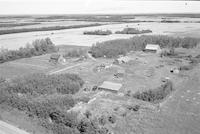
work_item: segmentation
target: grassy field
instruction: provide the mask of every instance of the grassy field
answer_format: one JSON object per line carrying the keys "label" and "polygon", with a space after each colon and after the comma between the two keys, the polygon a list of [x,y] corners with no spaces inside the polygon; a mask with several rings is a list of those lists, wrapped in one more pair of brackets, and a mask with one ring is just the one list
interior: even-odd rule
{"label": "grassy field", "polygon": [[[169,57],[162,58],[152,53],[136,52],[132,52],[128,54],[131,60],[127,64],[113,65],[98,72],[96,69],[99,65],[104,64],[108,66],[113,63],[114,59],[109,59],[101,58],[94,60],[89,58],[83,61],[76,62],[72,59],[69,59],[65,65],[50,65],[48,61],[49,55],[41,56],[19,60],[8,63],[1,64],[1,67],[5,69],[1,72],[1,76],[3,73],[11,78],[20,74],[20,75],[38,72],[60,71],[57,73],[73,73],[77,74],[85,81],[85,85],[78,93],[74,95],[75,98],[86,97],[91,99],[88,103],[78,103],[70,110],[83,113],[89,110],[93,117],[100,117],[103,115],[108,116],[113,115],[116,117],[116,121],[113,125],[106,121],[106,127],[111,131],[117,134],[121,134],[122,132],[131,133],[148,133],[152,134],[183,133],[187,132],[194,134],[199,131],[198,122],[200,121],[199,116],[200,94],[198,90],[199,84],[199,65],[192,70],[186,71],[182,71],[178,74],[174,74],[170,72],[170,69],[174,67],[189,64],[187,60],[183,58]],[[168,77],[173,83],[175,90],[176,91],[171,94],[160,104],[153,104],[148,102],[144,102],[133,98],[133,97],[124,95],[129,91],[133,94],[138,91],[153,89],[162,85],[161,81],[164,77]],[[101,85],[103,81],[111,81],[124,84],[123,85],[118,94],[114,94],[107,92],[91,91],[92,87]],[[19,121],[18,125],[24,127],[30,131],[32,131],[38,126],[29,126],[29,121],[27,117],[27,125],[23,124],[24,120],[15,120],[16,116],[6,110],[4,110],[1,115],[6,116],[2,119],[9,120],[15,124]],[[181,55],[190,55],[195,56],[199,54],[198,49],[181,49],[179,48],[174,50]],[[118,70],[124,70],[125,72],[124,76],[120,78],[113,77]],[[59,49],[63,50],[75,49],[71,46],[66,48],[62,45]],[[38,133],[45,131],[41,129],[38,129]],[[70,68],[68,67],[80,64],[78,66]],[[87,87],[87,91],[82,90]],[[18,114],[22,117],[26,115]],[[10,113],[12,116],[7,117]],[[9,68],[11,65],[13,69]],[[140,108],[135,109],[136,106]]]}
{"label": "grassy field", "polygon": [[[70,66],[72,66],[77,63],[73,61],[77,60],[76,58],[68,59],[66,63],[62,65],[60,64],[55,65],[55,64],[49,62],[49,61],[51,54],[47,54],[45,55],[32,57],[30,58],[26,58],[13,61],[1,64],[0,65],[0,75],[1,77],[10,78],[14,78],[20,76],[26,75],[34,73],[46,73],[64,68]],[[59,46],[59,53],[65,53],[63,52],[69,51],[73,49],[87,49],[87,47],[71,46]]]}
{"label": "grassy field", "polygon": [[25,75],[32,73],[47,72],[49,70],[53,69],[54,67],[48,62],[50,55],[46,55],[44,56],[40,56],[31,58],[27,58],[13,61],[12,62],[8,62],[3,64],[0,64],[0,75],[3,77],[7,78],[11,78],[20,76]]}

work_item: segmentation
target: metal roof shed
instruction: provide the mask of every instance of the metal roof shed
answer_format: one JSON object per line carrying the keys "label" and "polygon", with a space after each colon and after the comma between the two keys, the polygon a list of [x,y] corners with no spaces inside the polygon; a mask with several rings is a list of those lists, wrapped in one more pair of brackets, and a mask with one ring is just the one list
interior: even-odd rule
{"label": "metal roof shed", "polygon": [[102,90],[114,92],[118,92],[119,90],[122,86],[122,84],[120,83],[115,83],[107,81],[104,81],[102,85],[97,88],[100,90]]}
{"label": "metal roof shed", "polygon": [[161,50],[160,46],[157,44],[147,44],[145,48],[145,51],[152,51],[157,52]]}

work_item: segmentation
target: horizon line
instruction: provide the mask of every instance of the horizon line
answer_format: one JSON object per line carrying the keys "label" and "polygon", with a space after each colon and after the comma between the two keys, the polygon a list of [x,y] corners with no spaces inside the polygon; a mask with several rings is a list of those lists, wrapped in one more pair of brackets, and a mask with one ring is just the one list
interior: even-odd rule
{"label": "horizon line", "polygon": [[197,12],[175,12],[173,13],[68,13],[70,14],[64,13],[49,13],[51,14],[46,13],[42,14],[36,13],[30,14],[0,14],[0,16],[8,16],[10,15],[10,16],[14,15],[12,16],[19,15],[27,16],[32,15],[154,15],[158,14],[162,15],[175,14],[199,14],[200,16],[200,11],[199,13]]}

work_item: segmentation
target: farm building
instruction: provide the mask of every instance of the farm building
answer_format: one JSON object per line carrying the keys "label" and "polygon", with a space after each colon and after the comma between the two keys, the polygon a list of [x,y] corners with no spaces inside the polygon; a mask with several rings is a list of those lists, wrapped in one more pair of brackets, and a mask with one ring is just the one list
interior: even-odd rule
{"label": "farm building", "polygon": [[116,93],[117,93],[122,86],[122,84],[118,83],[108,82],[110,81],[104,81],[102,85],[98,87],[99,90],[110,91]]}
{"label": "farm building", "polygon": [[60,54],[52,54],[50,57],[50,58],[49,62],[56,63],[61,63],[61,64],[66,62],[66,59]]}
{"label": "farm building", "polygon": [[117,64],[127,63],[131,60],[130,59],[128,56],[123,56],[117,59],[115,59],[114,63]]}
{"label": "farm building", "polygon": [[157,44],[147,44],[144,51],[148,52],[152,52],[159,53],[161,50],[160,46]]}

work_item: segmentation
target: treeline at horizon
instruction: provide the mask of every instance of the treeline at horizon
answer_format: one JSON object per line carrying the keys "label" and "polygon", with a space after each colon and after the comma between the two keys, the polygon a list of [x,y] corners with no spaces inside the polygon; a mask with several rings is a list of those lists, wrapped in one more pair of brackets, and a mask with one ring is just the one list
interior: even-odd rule
{"label": "treeline at horizon", "polygon": [[38,31],[45,31],[60,30],[68,29],[79,28],[87,27],[100,26],[104,24],[95,23],[93,24],[84,24],[80,25],[64,26],[56,26],[42,27],[26,28],[10,29],[3,30],[5,29],[0,30],[0,35],[10,34],[17,33],[33,32]]}

